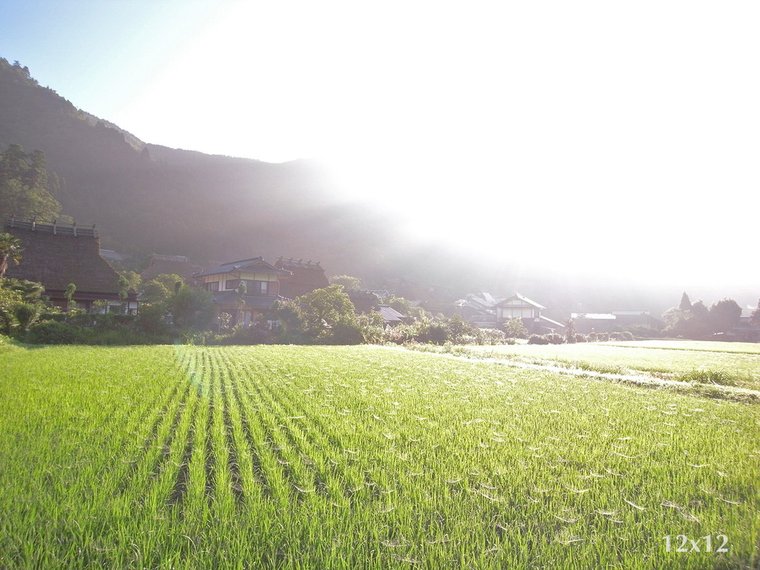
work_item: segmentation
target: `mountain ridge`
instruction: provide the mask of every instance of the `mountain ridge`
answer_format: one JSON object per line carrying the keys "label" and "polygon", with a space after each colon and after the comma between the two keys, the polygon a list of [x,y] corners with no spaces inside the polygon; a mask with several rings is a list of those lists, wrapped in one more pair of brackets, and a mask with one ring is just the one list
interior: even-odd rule
{"label": "mountain ridge", "polygon": [[209,154],[147,143],[116,125],[80,109],[48,87],[41,87],[26,69],[1,60],[0,65],[0,147],[18,143],[26,149],[44,151],[49,169],[57,174],[62,182],[58,198],[67,214],[84,223],[96,223],[106,247],[142,254],[155,252],[186,255],[200,261],[258,255],[282,255],[318,259],[333,272],[372,270],[365,253],[383,242],[379,237],[383,225],[371,212],[330,197],[330,181],[317,163],[304,160],[275,164],[254,159]]}

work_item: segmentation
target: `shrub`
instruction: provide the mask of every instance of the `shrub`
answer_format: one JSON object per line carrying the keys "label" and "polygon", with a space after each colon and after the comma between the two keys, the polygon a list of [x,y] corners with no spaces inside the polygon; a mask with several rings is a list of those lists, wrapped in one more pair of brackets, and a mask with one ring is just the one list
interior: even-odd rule
{"label": "shrub", "polygon": [[364,343],[364,337],[362,329],[355,319],[347,319],[345,320],[341,320],[334,325],[332,329],[332,333],[329,340],[329,344],[346,345],[354,345]]}
{"label": "shrub", "polygon": [[561,344],[563,344],[565,340],[564,336],[556,333],[552,333],[545,335],[545,337],[548,343],[556,345]]}
{"label": "shrub", "polygon": [[544,345],[548,344],[548,340],[543,336],[535,334],[532,334],[528,339],[528,344]]}
{"label": "shrub", "polygon": [[504,322],[502,326],[503,330],[508,338],[525,338],[528,336],[528,332],[521,318],[511,318]]}
{"label": "shrub", "polygon": [[412,323],[408,324],[402,324],[391,328],[385,331],[384,337],[387,342],[398,344],[406,344],[415,341],[419,334],[419,325],[416,323]]}
{"label": "shrub", "polygon": [[83,335],[81,327],[67,323],[54,321],[44,321],[32,325],[24,338],[24,341],[33,344],[72,344],[80,342]]}
{"label": "shrub", "polygon": [[443,344],[449,340],[449,333],[447,325],[439,322],[429,322],[424,324],[415,340],[422,342],[437,344]]}
{"label": "shrub", "polygon": [[633,333],[626,331],[622,332],[614,332],[609,335],[610,340],[625,341],[634,340]]}
{"label": "shrub", "polygon": [[499,344],[509,343],[514,344],[514,338],[508,338],[506,333],[504,331],[497,329],[478,329],[476,336],[476,341],[480,344],[498,345]]}

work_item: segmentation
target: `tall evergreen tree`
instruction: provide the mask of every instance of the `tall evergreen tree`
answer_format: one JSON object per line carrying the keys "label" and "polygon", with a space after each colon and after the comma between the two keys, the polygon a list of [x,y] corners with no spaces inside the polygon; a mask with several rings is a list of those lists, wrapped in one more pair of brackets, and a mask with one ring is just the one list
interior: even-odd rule
{"label": "tall evergreen tree", "polygon": [[683,292],[681,300],[679,305],[679,309],[682,311],[687,311],[691,309],[692,308],[692,304],[688,295],[686,292]]}
{"label": "tall evergreen tree", "polygon": [[760,326],[760,298],[758,301],[757,307],[753,312],[750,317],[750,321],[753,325],[757,325]]}
{"label": "tall evergreen tree", "polygon": [[737,326],[740,322],[741,308],[735,300],[731,299],[722,299],[710,307],[710,318],[712,322],[714,332],[726,332]]}
{"label": "tall evergreen tree", "polygon": [[61,203],[53,196],[58,187],[57,178],[48,175],[44,154],[40,151],[26,153],[21,146],[12,144],[4,151],[0,152],[0,219],[9,218],[13,216],[21,218],[54,219],[61,213]]}

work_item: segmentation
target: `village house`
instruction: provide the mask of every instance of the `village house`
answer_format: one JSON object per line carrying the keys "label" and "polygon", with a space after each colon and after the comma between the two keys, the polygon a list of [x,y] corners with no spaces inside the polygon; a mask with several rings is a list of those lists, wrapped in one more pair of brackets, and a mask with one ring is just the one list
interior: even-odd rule
{"label": "village house", "polygon": [[379,305],[375,310],[379,313],[382,318],[385,327],[393,327],[402,324],[408,320],[407,316],[393,308],[387,305]]}
{"label": "village house", "polygon": [[616,327],[617,323],[617,319],[615,315],[611,313],[571,313],[571,318],[576,332],[586,334],[594,332],[599,333],[607,333],[613,331]]}
{"label": "village house", "polygon": [[176,255],[152,254],[150,258],[147,266],[141,273],[142,281],[148,281],[162,274],[176,274],[183,278],[187,281],[191,281],[194,275],[204,269],[202,267],[191,262],[186,256]]}
{"label": "village house", "polygon": [[462,299],[456,300],[454,313],[460,316],[466,321],[479,328],[490,329],[497,328],[496,311],[495,306],[498,302],[490,293],[484,292],[474,294],[468,294]]}
{"label": "village house", "polygon": [[407,321],[408,317],[387,304],[382,303],[376,292],[365,290],[354,290],[347,292],[357,314],[368,314],[374,312],[380,315],[386,328],[396,326]]}
{"label": "village house", "polygon": [[262,256],[248,259],[228,262],[214,268],[194,274],[195,280],[204,288],[210,292],[218,313],[228,313],[232,318],[232,325],[238,324],[248,326],[271,310],[275,301],[280,298],[280,278],[291,275],[288,271],[276,267],[264,261]]}
{"label": "village house", "polygon": [[760,323],[753,321],[752,316],[757,308],[743,308],[740,316],[738,325],[732,330],[730,336],[737,340],[740,340],[746,342],[760,342]]}
{"label": "village house", "polygon": [[517,292],[515,294],[501,301],[494,306],[496,313],[496,322],[500,325],[511,319],[517,318],[521,319],[527,330],[532,334],[540,334],[558,332],[562,332],[566,326],[541,314],[541,312],[547,308]]}
{"label": "village house", "polygon": [[318,289],[327,287],[329,283],[324,271],[319,262],[306,261],[280,257],[274,264],[275,267],[286,272],[280,276],[279,280],[280,284],[280,295],[287,298],[293,298],[304,295]]}
{"label": "village house", "polygon": [[646,311],[627,311],[614,311],[610,313],[571,313],[571,317],[576,331],[580,333],[587,334],[593,332],[599,333],[628,330],[634,328],[643,328],[657,330],[662,328],[663,322],[656,318]]}
{"label": "village house", "polygon": [[34,221],[11,220],[5,224],[4,230],[19,239],[22,245],[22,259],[19,265],[11,265],[6,272],[6,277],[39,282],[44,286],[46,295],[54,305],[67,308],[66,290],[70,283],[76,287],[73,299],[79,309],[92,310],[95,302],[102,302],[105,310],[120,312],[124,307],[129,313],[136,313],[138,308],[136,291],[120,291],[119,275],[100,255],[100,243],[95,227],[79,227],[75,224],[41,223]]}

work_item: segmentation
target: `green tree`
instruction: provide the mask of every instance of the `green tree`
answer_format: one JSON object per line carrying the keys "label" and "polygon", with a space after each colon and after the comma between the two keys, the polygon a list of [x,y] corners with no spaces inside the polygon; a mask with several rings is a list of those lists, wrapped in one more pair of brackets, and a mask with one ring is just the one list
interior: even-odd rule
{"label": "green tree", "polygon": [[282,342],[289,343],[299,343],[307,341],[305,333],[306,325],[301,305],[298,300],[286,299],[288,300],[279,300],[274,303],[272,313],[272,317],[280,323],[279,337]]}
{"label": "green tree", "polygon": [[211,327],[214,317],[214,311],[211,294],[203,289],[182,285],[168,302],[168,308],[173,316],[175,326],[181,330],[206,330]]}
{"label": "green tree", "polygon": [[711,306],[709,313],[712,326],[714,332],[727,332],[736,327],[740,323],[741,308],[735,300],[726,298],[719,301]]}
{"label": "green tree", "polygon": [[682,311],[687,311],[691,309],[692,308],[692,304],[688,295],[686,292],[683,292],[681,300],[679,305],[679,309]]}
{"label": "green tree", "polygon": [[350,326],[357,327],[354,306],[344,289],[342,285],[334,284],[324,288],[315,290],[303,296],[297,298],[304,324],[306,334],[314,340],[323,341],[330,341],[333,329],[338,325],[344,328]]}
{"label": "green tree", "polygon": [[329,280],[330,284],[335,285],[341,285],[347,291],[351,291],[360,290],[362,285],[361,280],[356,277],[348,275],[338,275],[332,276]]}
{"label": "green tree", "polygon": [[0,330],[6,334],[10,334],[18,324],[15,308],[24,302],[22,295],[19,292],[0,284]]}
{"label": "green tree", "polygon": [[67,310],[71,311],[76,308],[76,304],[74,300],[74,296],[76,292],[77,288],[74,283],[69,283],[65,289],[64,296],[67,302]]}
{"label": "green tree", "polygon": [[753,312],[750,317],[750,321],[753,325],[760,326],[760,298],[758,301],[757,307]]}
{"label": "green tree", "polygon": [[42,308],[41,304],[23,302],[18,304],[14,308],[14,315],[21,330],[26,331],[36,322],[40,315]]}
{"label": "green tree", "polygon": [[712,332],[709,313],[709,310],[701,299],[692,304],[690,310],[684,313],[681,326],[685,335],[690,338],[699,338],[708,335]]}
{"label": "green tree", "polygon": [[426,315],[424,310],[420,307],[413,305],[411,301],[403,297],[395,296],[391,296],[386,299],[384,303],[406,316],[415,320],[419,320],[425,318]]}
{"label": "green tree", "polygon": [[139,273],[134,271],[128,270],[119,272],[120,277],[122,277],[126,282],[126,286],[128,291],[138,292],[142,283],[142,279]]}
{"label": "green tree", "polygon": [[511,318],[504,322],[502,329],[505,333],[508,338],[527,338],[528,332],[523,322],[520,318]]}
{"label": "green tree", "polygon": [[50,310],[42,296],[44,289],[41,284],[29,281],[7,278],[0,280],[0,330],[9,334],[16,328],[25,331],[37,321],[43,311]]}
{"label": "green tree", "polygon": [[244,321],[244,312],[246,304],[245,296],[247,295],[247,285],[245,281],[241,280],[236,290],[238,316],[236,322],[238,325],[242,325]]}
{"label": "green tree", "polygon": [[371,311],[367,313],[356,316],[356,321],[363,338],[363,342],[373,344],[377,344],[382,343],[384,336],[384,322],[381,314],[375,311]]}
{"label": "green tree", "polygon": [[166,303],[171,298],[175,291],[177,283],[183,283],[182,277],[176,274],[159,274],[154,278],[139,285],[140,301],[147,304],[157,304]]}
{"label": "green tree", "polygon": [[44,154],[38,150],[29,154],[25,153],[21,146],[12,143],[5,151],[0,152],[0,218],[7,218],[14,216],[22,218],[33,218],[50,219],[58,217],[61,211],[61,205],[53,194],[57,191],[58,184],[56,178],[48,175]]}
{"label": "green tree", "polygon": [[476,332],[475,328],[469,323],[464,320],[461,315],[453,315],[446,324],[448,332],[448,340],[453,343],[460,343],[464,342],[466,336],[474,336]]}
{"label": "green tree", "polygon": [[4,278],[6,272],[11,262],[18,264],[22,258],[22,245],[20,240],[14,236],[8,233],[0,233],[0,279]]}
{"label": "green tree", "polygon": [[574,321],[571,317],[566,323],[565,336],[565,342],[569,344],[574,344],[576,341],[576,333],[574,325]]}

